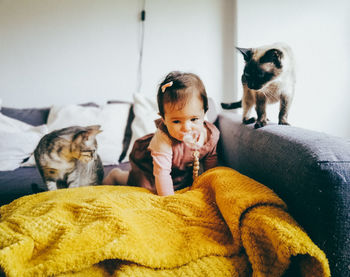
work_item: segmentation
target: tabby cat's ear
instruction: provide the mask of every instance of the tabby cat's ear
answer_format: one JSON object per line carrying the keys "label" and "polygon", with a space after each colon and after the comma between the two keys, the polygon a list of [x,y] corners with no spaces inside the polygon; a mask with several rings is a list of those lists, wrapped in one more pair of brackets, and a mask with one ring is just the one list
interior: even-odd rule
{"label": "tabby cat's ear", "polygon": [[243,56],[245,61],[249,61],[252,57],[252,49],[250,48],[242,48],[236,47],[237,50],[240,51],[240,52]]}
{"label": "tabby cat's ear", "polygon": [[73,140],[73,135],[75,134],[63,134],[59,135],[59,138],[69,141],[69,142]]}
{"label": "tabby cat's ear", "polygon": [[101,130],[100,129],[101,125],[94,125],[90,126],[84,127],[84,130],[82,130],[75,134],[73,139],[74,143],[78,144],[82,142],[83,141],[94,141],[96,136],[99,133],[103,131]]}
{"label": "tabby cat's ear", "polygon": [[88,133],[92,135],[97,135],[97,134],[102,132],[102,130],[100,130],[101,126],[99,125],[94,125],[90,126],[87,126],[86,128]]}
{"label": "tabby cat's ear", "polygon": [[86,130],[83,134],[83,138],[84,137],[87,139],[92,140],[90,139],[95,139],[95,138],[97,134],[102,132],[102,130],[100,130],[101,125],[91,125],[93,126],[88,126],[87,125]]}

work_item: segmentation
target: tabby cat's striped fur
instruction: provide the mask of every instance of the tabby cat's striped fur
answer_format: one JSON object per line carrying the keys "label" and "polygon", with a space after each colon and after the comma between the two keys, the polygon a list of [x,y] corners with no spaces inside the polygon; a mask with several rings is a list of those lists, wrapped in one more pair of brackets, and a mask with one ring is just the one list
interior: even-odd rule
{"label": "tabby cat's striped fur", "polygon": [[47,185],[48,190],[55,190],[59,188],[75,187],[101,184],[104,175],[102,163],[97,153],[97,148],[96,135],[101,132],[99,125],[84,127],[74,126],[56,130],[44,136],[40,141],[34,152],[36,164],[45,184]]}

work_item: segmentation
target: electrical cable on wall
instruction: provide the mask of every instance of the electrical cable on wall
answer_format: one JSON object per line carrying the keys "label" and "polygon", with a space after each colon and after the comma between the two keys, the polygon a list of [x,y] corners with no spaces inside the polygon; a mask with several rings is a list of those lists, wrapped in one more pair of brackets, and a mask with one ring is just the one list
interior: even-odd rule
{"label": "electrical cable on wall", "polygon": [[139,57],[137,75],[137,90],[135,90],[139,93],[141,92],[142,80],[142,69],[143,53],[144,43],[145,23],[145,19],[146,13],[145,8],[146,0],[142,0],[143,4],[142,5],[142,10],[140,16],[140,23],[141,29],[139,39]]}

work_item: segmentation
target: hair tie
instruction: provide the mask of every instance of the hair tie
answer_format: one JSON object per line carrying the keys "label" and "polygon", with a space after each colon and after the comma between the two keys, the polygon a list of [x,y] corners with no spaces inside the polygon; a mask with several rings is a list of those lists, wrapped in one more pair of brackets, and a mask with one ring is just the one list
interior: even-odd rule
{"label": "hair tie", "polygon": [[173,81],[171,81],[167,83],[162,86],[161,89],[163,93],[165,92],[166,88],[171,87],[173,85]]}

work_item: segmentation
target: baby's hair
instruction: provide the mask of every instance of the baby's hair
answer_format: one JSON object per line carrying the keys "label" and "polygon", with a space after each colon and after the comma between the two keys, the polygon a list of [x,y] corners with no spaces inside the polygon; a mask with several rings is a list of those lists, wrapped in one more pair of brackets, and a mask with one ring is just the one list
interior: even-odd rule
{"label": "baby's hair", "polygon": [[[207,112],[208,108],[208,100],[205,88],[203,83],[199,77],[195,74],[191,73],[186,73],[178,71],[171,71],[165,78],[159,86],[157,97],[158,107],[160,115],[164,118],[164,103],[171,103],[176,104],[181,103],[185,104],[188,98],[195,93],[199,96],[203,103],[204,112]],[[191,87],[193,88],[190,94],[188,88]]]}

